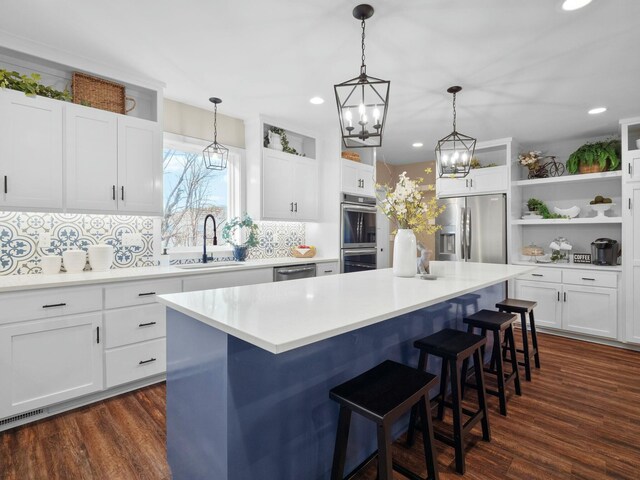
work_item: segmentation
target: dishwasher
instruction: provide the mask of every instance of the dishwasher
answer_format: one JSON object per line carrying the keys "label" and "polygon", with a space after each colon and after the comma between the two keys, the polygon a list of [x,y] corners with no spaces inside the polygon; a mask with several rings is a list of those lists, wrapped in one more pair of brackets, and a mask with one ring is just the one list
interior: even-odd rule
{"label": "dishwasher", "polygon": [[290,280],[313,277],[316,277],[316,264],[303,264],[305,265],[300,265],[284,267],[274,267],[273,280],[275,282]]}

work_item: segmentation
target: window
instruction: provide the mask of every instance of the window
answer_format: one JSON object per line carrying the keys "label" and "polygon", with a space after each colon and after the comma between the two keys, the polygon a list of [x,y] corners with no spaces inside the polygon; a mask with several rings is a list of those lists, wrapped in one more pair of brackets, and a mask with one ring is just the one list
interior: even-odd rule
{"label": "window", "polygon": [[[220,225],[230,217],[237,215],[235,196],[239,191],[239,168],[241,164],[242,150],[232,149],[229,154],[228,168],[222,171],[210,170],[205,167],[202,157],[202,150],[208,142],[165,134],[163,154],[164,184],[164,214],[162,222],[162,246],[179,250],[202,246],[204,220],[206,215],[213,214],[220,234]],[[222,245],[222,238],[218,234],[218,244]],[[212,238],[213,234],[210,229],[207,234]]]}

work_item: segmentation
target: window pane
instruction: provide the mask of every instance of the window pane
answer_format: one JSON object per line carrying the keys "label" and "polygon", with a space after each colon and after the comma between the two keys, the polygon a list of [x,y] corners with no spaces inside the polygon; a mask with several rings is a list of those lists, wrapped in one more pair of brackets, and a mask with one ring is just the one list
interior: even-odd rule
{"label": "window pane", "polygon": [[[201,153],[196,150],[164,147],[164,215],[162,229],[162,236],[163,246],[172,247],[185,247],[202,245],[203,239],[203,224],[206,214],[213,214],[218,226],[227,219],[228,211],[228,179],[227,170],[218,171],[207,169],[204,164]],[[209,225],[208,236],[213,237],[213,228]],[[222,244],[222,240],[219,235],[218,243]]]}

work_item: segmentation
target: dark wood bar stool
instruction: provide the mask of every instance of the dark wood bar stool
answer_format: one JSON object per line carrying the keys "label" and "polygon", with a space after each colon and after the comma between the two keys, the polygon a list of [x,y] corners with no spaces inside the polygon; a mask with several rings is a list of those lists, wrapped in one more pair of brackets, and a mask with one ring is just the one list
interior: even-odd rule
{"label": "dark wood bar stool", "polygon": [[[514,314],[485,310],[481,310],[470,316],[463,319],[464,323],[468,325],[468,332],[473,333],[476,328],[480,329],[482,336],[486,336],[488,331],[493,333],[493,341],[491,361],[488,368],[482,365],[483,371],[497,376],[498,391],[486,387],[486,393],[499,397],[500,413],[505,416],[507,415],[507,399],[506,390],[508,385],[514,382],[516,395],[521,395],[521,387],[519,377],[515,341],[513,331],[513,323],[518,320],[518,316]],[[466,382],[467,376],[468,360],[463,362],[462,373],[462,395],[463,399],[465,386],[477,388],[477,386]],[[511,372],[505,375],[502,348],[503,344],[510,354]],[[484,360],[484,347],[482,347],[483,358]],[[482,368],[476,364],[474,368]]]}
{"label": "dark wood bar stool", "polygon": [[[451,329],[445,329],[414,342],[414,346],[420,350],[418,370],[423,371],[427,368],[428,356],[433,355],[442,358],[442,369],[440,381],[440,390],[437,396],[432,399],[432,408],[438,407],[438,420],[444,420],[444,406],[453,409],[453,438],[435,432],[435,438],[455,448],[455,459],[457,473],[464,474],[465,469],[465,438],[470,431],[478,422],[482,422],[482,433],[484,441],[490,441],[490,431],[486,401],[483,368],[474,368],[476,383],[478,387],[478,408],[475,412],[462,407],[461,368],[463,362],[473,357],[475,365],[482,365],[481,354],[481,349],[486,343],[486,338],[475,334]],[[407,436],[407,444],[412,446],[414,439],[414,434],[417,412],[415,407],[412,411],[409,429]],[[451,392],[451,402],[446,400],[448,378],[450,378]],[[469,417],[467,421],[463,423],[463,413]]]}
{"label": "dark wood bar stool", "polygon": [[[496,304],[496,308],[501,312],[507,312],[521,315],[521,324],[523,345],[523,349],[518,349],[518,353],[523,353],[524,361],[518,364],[525,366],[525,376],[527,381],[531,381],[531,358],[533,358],[537,369],[540,369],[540,364],[537,337],[533,310],[537,303],[533,301],[508,298]],[[532,348],[529,347],[528,331],[527,326],[527,312],[529,315],[529,322],[531,333],[531,338]]]}
{"label": "dark wood bar stool", "polygon": [[[421,477],[393,461],[391,453],[392,443],[391,429],[394,422],[413,407],[419,409],[424,442],[424,452],[428,475],[427,480],[438,480],[438,475],[435,457],[431,411],[427,409],[428,393],[436,382],[436,376],[393,361],[388,360],[352,379],[330,390],[330,397],[341,405],[332,467],[331,480],[343,480],[351,416],[352,411],[377,424],[378,456],[378,479],[383,480],[392,480],[394,469],[411,480],[422,480]],[[369,459],[347,477],[350,478],[362,467],[366,466]]]}

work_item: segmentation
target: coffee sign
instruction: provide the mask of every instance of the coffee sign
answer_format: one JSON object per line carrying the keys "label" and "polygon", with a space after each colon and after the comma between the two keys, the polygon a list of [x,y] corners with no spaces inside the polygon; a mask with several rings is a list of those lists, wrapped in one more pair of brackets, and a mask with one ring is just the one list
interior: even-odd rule
{"label": "coffee sign", "polygon": [[573,256],[573,262],[577,264],[590,264],[592,263],[591,258],[591,254],[589,253],[574,253]]}

